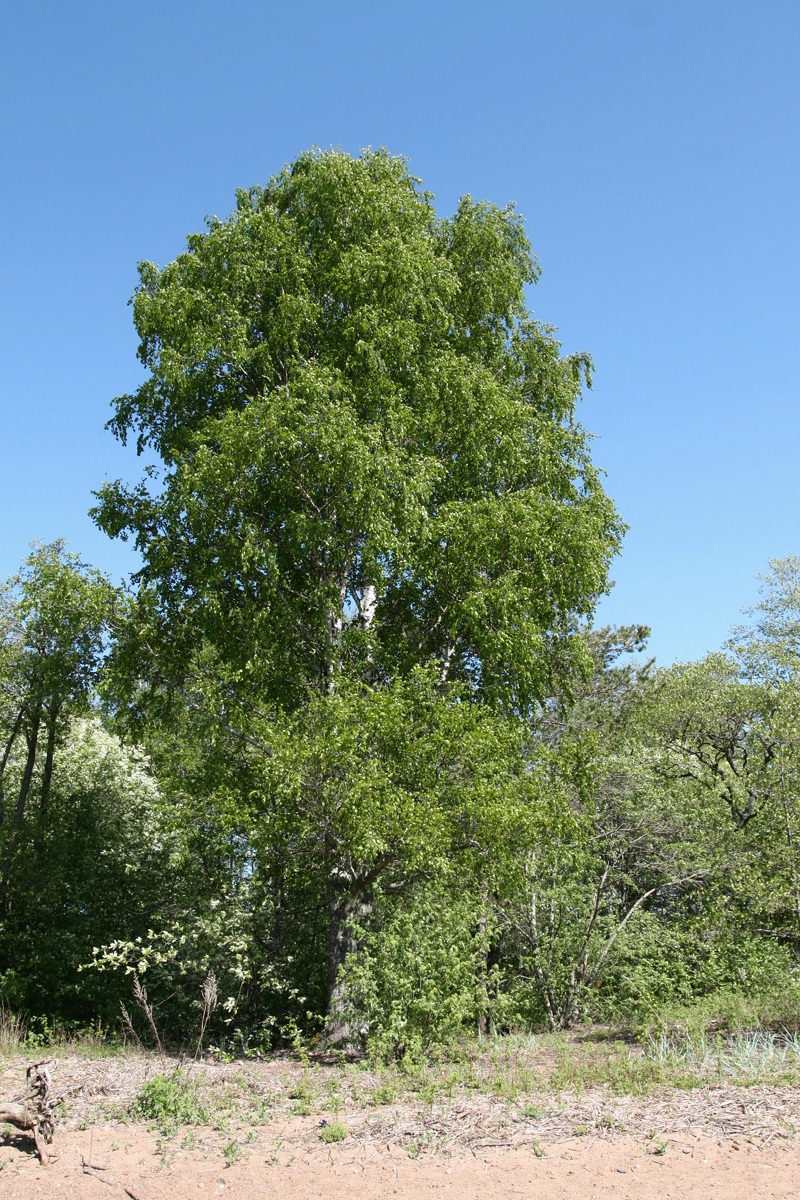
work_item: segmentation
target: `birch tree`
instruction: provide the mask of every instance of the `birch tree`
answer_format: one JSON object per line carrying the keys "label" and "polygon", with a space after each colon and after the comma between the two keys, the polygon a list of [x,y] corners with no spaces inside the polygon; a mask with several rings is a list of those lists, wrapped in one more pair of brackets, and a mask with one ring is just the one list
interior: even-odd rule
{"label": "birch tree", "polygon": [[[563,355],[552,330],[529,313],[525,290],[539,274],[518,213],[465,197],[451,218],[441,218],[404,161],[379,150],[358,156],[312,150],[260,187],[238,192],[236,212],[188,238],[186,250],[164,268],[143,262],[133,308],[147,380],[115,403],[111,431],[157,460],[134,486],[111,482],[99,491],[95,519],[110,535],[134,539],[142,558],[135,613],[116,654],[117,697],[130,715],[181,708],[220,750],[220,769],[236,757],[262,814],[277,811],[284,789],[264,783],[276,758],[286,761],[281,736],[308,712],[319,727],[320,705],[354,694],[367,702],[422,671],[440,696],[512,721],[528,716],[582,660],[574,619],[591,615],[623,528],[598,478],[575,407],[592,368],[587,355]],[[345,848],[328,862],[331,971],[342,940],[343,897],[379,863]],[[366,802],[352,818],[358,844],[380,843],[385,814]],[[302,811],[327,811],[305,790]],[[330,754],[344,729],[328,721]],[[398,819],[414,805],[400,788]]]}

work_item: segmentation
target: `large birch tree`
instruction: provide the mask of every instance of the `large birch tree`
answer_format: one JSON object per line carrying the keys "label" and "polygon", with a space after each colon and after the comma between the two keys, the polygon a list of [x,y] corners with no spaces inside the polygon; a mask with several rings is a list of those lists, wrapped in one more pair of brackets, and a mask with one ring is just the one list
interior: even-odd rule
{"label": "large birch tree", "polygon": [[[116,401],[110,429],[156,461],[134,486],[110,483],[100,491],[95,519],[111,536],[132,537],[143,559],[134,619],[116,652],[117,693],[131,716],[177,706],[201,727],[206,747],[221,746],[220,763],[236,765],[242,791],[264,813],[302,811],[303,838],[318,811],[317,852],[327,865],[332,995],[347,915],[379,873],[401,864],[406,843],[419,847],[425,822],[438,831],[439,782],[413,803],[392,765],[381,776],[401,813],[392,822],[364,781],[391,741],[364,720],[360,738],[345,736],[346,753],[332,749],[343,730],[323,709],[349,695],[341,719],[372,699],[390,725],[406,680],[424,679],[432,697],[426,721],[441,703],[472,714],[468,723],[524,720],[581,665],[584,653],[575,618],[590,616],[623,530],[590,458],[589,441],[574,412],[592,364],[586,355],[563,355],[552,331],[529,313],[525,290],[539,275],[520,216],[512,209],[463,198],[452,218],[442,218],[403,161],[382,151],[361,154],[311,151],[262,186],[238,193],[236,212],[188,238],[186,250],[164,268],[142,262],[133,308],[146,381]],[[286,761],[285,738],[306,712],[333,758],[284,790],[276,781],[276,762]],[[347,820],[354,837],[331,836],[328,796],[348,791]],[[462,844],[463,813],[451,828],[453,853]],[[447,763],[448,813],[458,768]],[[409,754],[416,734],[396,741]]]}

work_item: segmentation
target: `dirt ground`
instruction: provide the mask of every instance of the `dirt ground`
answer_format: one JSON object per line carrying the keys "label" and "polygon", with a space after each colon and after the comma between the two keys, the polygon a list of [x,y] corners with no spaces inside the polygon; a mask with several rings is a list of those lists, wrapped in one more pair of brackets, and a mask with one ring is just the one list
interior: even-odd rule
{"label": "dirt ground", "polygon": [[656,1157],[638,1138],[576,1139],[540,1147],[541,1157],[528,1147],[425,1157],[414,1160],[401,1148],[389,1144],[365,1153],[361,1147],[344,1144],[301,1154],[266,1154],[256,1146],[228,1168],[221,1154],[200,1150],[179,1150],[167,1161],[157,1152],[156,1137],[140,1127],[127,1126],[121,1140],[113,1129],[66,1133],[58,1139],[59,1156],[47,1169],[40,1166],[25,1139],[14,1137],[3,1147],[0,1196],[15,1200],[67,1197],[77,1200],[183,1200],[204,1196],[226,1196],[243,1200],[278,1198],[288,1200],[375,1200],[393,1196],[414,1200],[438,1196],[472,1200],[508,1200],[519,1197],[577,1200],[584,1197],[613,1197],[647,1200],[724,1197],[728,1200],[800,1197],[800,1164],[797,1144],[784,1142],[763,1147],[741,1139],[721,1143],[706,1137],[666,1137],[666,1150]]}
{"label": "dirt ground", "polygon": [[[426,1103],[407,1097],[379,1107],[364,1100],[370,1077],[309,1071],[289,1062],[192,1066],[218,1118],[215,1125],[184,1127],[169,1137],[130,1119],[126,1109],[144,1081],[164,1068],[151,1059],[131,1057],[91,1062],[77,1057],[61,1061],[53,1072],[54,1083],[65,1098],[65,1113],[57,1127],[50,1166],[40,1166],[32,1140],[8,1127],[0,1136],[0,1200],[178,1200],[214,1196],[257,1200],[371,1200],[394,1196],[414,1200],[437,1196],[471,1200],[626,1198],[646,1200],[723,1197],[727,1200],[800,1197],[800,1088],[709,1086],[645,1096],[616,1096],[600,1089],[571,1096],[541,1094],[537,1102],[460,1094]],[[11,1096],[24,1076],[24,1061],[7,1061],[0,1073],[0,1095]],[[298,1111],[298,1083],[310,1078],[318,1090],[310,1111]],[[335,1120],[345,1123],[348,1136],[331,1146],[320,1141],[326,1123]],[[335,1113],[325,1108],[333,1093],[337,1098]]]}

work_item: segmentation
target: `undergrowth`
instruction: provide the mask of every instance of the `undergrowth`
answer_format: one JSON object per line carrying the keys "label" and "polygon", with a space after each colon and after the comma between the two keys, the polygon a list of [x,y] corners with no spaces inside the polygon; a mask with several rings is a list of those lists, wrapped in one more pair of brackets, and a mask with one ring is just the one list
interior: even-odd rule
{"label": "undergrowth", "polygon": [[198,1085],[179,1068],[168,1074],[157,1075],[143,1084],[131,1106],[131,1116],[135,1119],[143,1120],[154,1125],[165,1137],[174,1134],[180,1126],[201,1124],[210,1121],[209,1110],[201,1101]]}

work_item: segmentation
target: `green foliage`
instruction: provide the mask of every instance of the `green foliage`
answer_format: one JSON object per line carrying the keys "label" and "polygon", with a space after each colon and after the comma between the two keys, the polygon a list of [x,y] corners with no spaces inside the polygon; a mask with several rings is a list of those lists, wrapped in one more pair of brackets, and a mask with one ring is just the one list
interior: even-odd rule
{"label": "green foliage", "polygon": [[[53,766],[48,813],[22,825],[12,900],[1,927],[5,958],[0,987],[10,1006],[36,1014],[57,1013],[62,1022],[84,1024],[99,1016],[107,1022],[116,1020],[121,989],[79,971],[99,943],[121,935],[135,936],[145,926],[153,906],[169,897],[174,840],[160,803],[160,792],[143,755],[103,729],[96,717],[77,718],[64,730]],[[53,914],[58,920],[58,937],[53,937]]]}
{"label": "green foliage", "polygon": [[329,1144],[344,1140],[348,1136],[348,1131],[346,1126],[340,1122],[336,1121],[329,1124],[325,1124],[320,1130],[319,1134],[320,1140],[327,1144]]}
{"label": "green foliage", "polygon": [[222,1152],[226,1167],[232,1167],[242,1154],[242,1148],[235,1139],[225,1144],[222,1148]]}
{"label": "green foliage", "polygon": [[349,957],[345,970],[346,994],[373,1059],[419,1061],[431,1048],[458,1039],[466,1026],[474,1025],[477,1014],[476,972],[478,912],[476,900],[469,892],[458,894],[454,885],[448,890],[440,884],[422,888],[395,904],[390,896],[379,894],[372,928],[363,932],[358,951]]}
{"label": "green foliage", "polygon": [[178,1069],[168,1074],[157,1075],[144,1083],[131,1105],[131,1116],[135,1119],[151,1122],[164,1136],[172,1136],[181,1125],[192,1125],[204,1123],[209,1119],[209,1114],[201,1103],[197,1086],[182,1069]]}
{"label": "green foliage", "polygon": [[619,539],[620,525],[599,484],[574,409],[589,360],[561,357],[557,342],[525,310],[524,289],[537,273],[517,214],[464,198],[452,220],[440,220],[402,161],[380,151],[353,159],[340,152],[306,154],[263,188],[240,194],[237,212],[189,239],[187,250],[164,269],[143,263],[133,313],[149,378],[136,393],[119,398],[111,428],[123,440],[132,435],[159,453],[165,468],[132,490],[113,483],[101,490],[96,519],[111,535],[135,535],[146,564],[141,574],[139,646],[146,634],[159,680],[172,668],[255,690],[260,701],[302,706],[309,687],[326,686],[354,661],[377,676],[430,661],[485,694],[523,705],[546,694],[556,661],[545,634],[570,642],[563,620],[571,611],[590,612]]}
{"label": "green foliage", "polygon": [[[111,536],[134,537],[143,558],[135,603],[117,644],[107,690],[125,726],[156,739],[159,759],[207,822],[250,855],[244,873],[229,869],[226,890],[239,890],[245,877],[267,886],[266,906],[274,915],[271,957],[283,955],[288,896],[327,916],[328,929],[304,928],[302,946],[326,939],[330,953],[321,979],[319,953],[307,974],[313,1006],[328,1006],[332,1040],[350,1036],[341,1019],[340,973],[374,884],[383,877],[399,888],[446,856],[504,855],[517,828],[523,777],[520,722],[584,661],[574,618],[592,611],[623,528],[600,484],[574,411],[590,365],[586,356],[563,357],[552,333],[528,314],[524,289],[538,273],[518,215],[465,197],[452,219],[441,220],[403,161],[378,150],[358,157],[313,151],[261,187],[239,193],[236,213],[189,238],[186,251],[164,269],[143,263],[133,309],[147,381],[116,401],[112,430],[160,456],[137,487],[109,484],[100,491],[96,519]],[[187,744],[183,752],[162,731],[178,727]]]}
{"label": "green foliage", "polygon": [[[311,1041],[368,1045],[373,1062],[394,1061],[422,1081],[422,1059],[465,1036],[546,1025],[555,1033],[588,1018],[656,1027],[678,1012],[731,1029],[779,1012],[794,1029],[800,933],[800,563],[773,560],[758,604],[723,653],[658,671],[643,657],[647,628],[589,629],[623,527],[599,480],[576,409],[591,366],[585,355],[564,357],[551,331],[528,312],[525,291],[539,273],[516,211],[464,198],[451,218],[442,218],[403,161],[386,154],[310,151],[261,187],[238,193],[236,212],[188,238],[187,249],[163,269],[143,262],[133,306],[146,381],[115,403],[111,430],[156,457],[138,484],[102,487],[94,517],[110,535],[134,539],[143,564],[126,599],[59,543],[37,547],[0,593],[0,1002],[29,1017],[28,1037],[113,1020],[141,977],[165,1038],[221,1054],[259,1054],[282,1041],[308,1061]],[[593,1069],[615,1088],[656,1087],[690,1062],[639,1062],[596,1050]],[[136,1111],[169,1127],[198,1101],[181,1074],[155,1080]],[[585,1077],[559,1050],[564,1087]],[[528,1085],[510,1074],[499,1089],[512,1098]],[[135,1011],[126,1018],[135,1037],[148,1035]],[[211,1005],[201,988],[212,976],[219,994]],[[22,1027],[4,1019],[9,1045]]]}
{"label": "green foliage", "polygon": [[746,611],[751,623],[738,626],[733,631],[729,647],[736,656],[748,680],[779,686],[787,683],[796,685],[800,663],[800,558],[792,554],[784,559],[770,559],[769,572],[762,576],[761,601]]}
{"label": "green foliage", "polygon": [[20,573],[0,588],[0,910],[7,914],[28,890],[26,886],[14,888],[14,876],[20,867],[32,866],[42,876],[43,827],[50,811],[55,754],[73,718],[88,712],[102,665],[115,592],[106,579],[65,551],[63,541],[35,547],[22,566]]}

